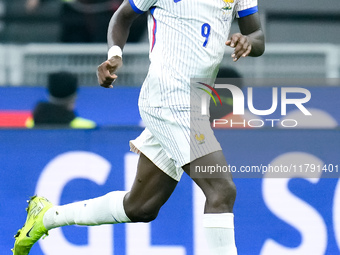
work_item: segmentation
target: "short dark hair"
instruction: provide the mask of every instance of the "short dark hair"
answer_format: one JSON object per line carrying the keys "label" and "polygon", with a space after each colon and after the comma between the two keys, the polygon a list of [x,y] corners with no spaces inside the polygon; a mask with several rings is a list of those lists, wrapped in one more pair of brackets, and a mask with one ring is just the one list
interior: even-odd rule
{"label": "short dark hair", "polygon": [[48,90],[50,95],[56,98],[65,98],[70,96],[76,93],[78,87],[78,83],[77,76],[74,74],[64,71],[60,71],[62,72],[57,72],[49,74],[48,79]]}

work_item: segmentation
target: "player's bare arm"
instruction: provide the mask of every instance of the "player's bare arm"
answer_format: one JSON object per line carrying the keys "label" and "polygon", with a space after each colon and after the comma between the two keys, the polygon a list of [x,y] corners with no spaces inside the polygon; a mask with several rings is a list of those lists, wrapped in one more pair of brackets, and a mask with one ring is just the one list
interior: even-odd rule
{"label": "player's bare arm", "polygon": [[226,45],[231,47],[235,49],[231,56],[233,59],[233,61],[237,61],[241,57],[245,57],[250,56],[254,57],[261,56],[265,49],[265,45],[264,34],[261,28],[261,26],[258,13],[254,13],[254,14],[244,17],[238,19],[238,23],[241,33],[236,33],[232,35],[230,39],[226,43]]}
{"label": "player's bare arm", "polygon": [[[118,46],[121,50],[125,46],[127,39],[129,35],[130,28],[133,22],[139,15],[132,8],[128,0],[124,0],[124,1],[112,17],[109,24],[108,33],[108,45],[110,49],[113,46]],[[114,55],[97,67],[97,74],[98,82],[102,87],[109,88],[113,88],[112,82],[113,83],[117,77],[115,73],[123,64],[121,56],[117,55]]]}

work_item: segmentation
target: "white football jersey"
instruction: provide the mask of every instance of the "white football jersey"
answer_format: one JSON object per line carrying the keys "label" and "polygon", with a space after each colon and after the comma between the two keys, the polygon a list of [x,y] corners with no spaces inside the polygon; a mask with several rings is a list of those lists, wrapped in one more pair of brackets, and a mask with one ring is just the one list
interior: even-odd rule
{"label": "white football jersey", "polygon": [[229,35],[231,23],[234,17],[243,17],[257,12],[257,0],[129,0],[132,7],[138,14],[149,10],[148,25],[150,45],[150,59],[151,63],[148,75],[143,86],[148,88],[143,88],[141,97],[149,101],[151,106],[190,105],[190,78],[215,78],[226,47],[225,44]]}

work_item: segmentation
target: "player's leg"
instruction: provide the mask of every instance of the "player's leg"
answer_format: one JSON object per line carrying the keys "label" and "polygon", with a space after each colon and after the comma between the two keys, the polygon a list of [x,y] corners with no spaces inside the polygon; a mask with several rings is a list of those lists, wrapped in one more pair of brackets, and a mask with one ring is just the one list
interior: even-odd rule
{"label": "player's leg", "polygon": [[[236,189],[230,173],[226,172],[219,175],[218,178],[213,178],[214,176],[206,177],[208,176],[196,176],[192,178],[197,185],[201,188],[206,198],[204,213],[204,221],[203,223],[207,239],[212,255],[236,255],[237,251],[235,243],[234,230],[234,221],[233,208],[236,196]],[[217,164],[220,166],[227,166],[227,163],[221,150],[212,153],[199,158],[188,164],[183,167],[184,171],[190,176],[190,169],[195,169],[195,166],[216,166]]]}
{"label": "player's leg", "polygon": [[122,191],[113,191],[101,197],[97,198],[52,208],[46,214],[44,221],[46,228],[49,229],[66,225],[90,225],[111,224],[129,222],[147,222],[153,220],[157,215],[160,208],[168,199],[177,185],[177,181],[168,176],[156,166],[145,156],[141,154],[138,164],[136,177],[130,192]]}
{"label": "player's leg", "polygon": [[166,174],[161,170],[150,160],[143,154],[141,154],[139,159],[136,176],[130,192],[127,193],[124,200],[124,208],[127,215],[132,222],[148,222],[155,219],[160,209],[172,194],[178,182]]}
{"label": "player's leg", "polygon": [[195,174],[193,178],[191,172],[190,174],[190,169],[195,169],[195,166],[217,166],[215,165],[223,166],[227,166],[227,163],[223,154],[221,150],[209,154],[199,158],[195,160],[189,164],[183,166],[184,171],[187,173],[202,190],[206,198],[204,213],[229,213],[233,212],[233,208],[236,196],[236,188],[234,182],[233,182],[231,173],[229,172],[216,173],[216,175],[207,173],[203,173],[205,175]]}
{"label": "player's leg", "polygon": [[101,197],[59,206],[54,206],[46,199],[39,197],[34,197],[29,203],[27,220],[23,228],[17,232],[15,245],[13,251],[15,255],[27,255],[33,244],[51,229],[67,225],[90,225],[113,224],[127,222],[147,222],[155,219],[161,207],[168,199],[177,185],[177,181],[168,176],[156,166],[145,156],[141,154],[139,161],[135,180],[130,192],[122,191],[113,191]]}

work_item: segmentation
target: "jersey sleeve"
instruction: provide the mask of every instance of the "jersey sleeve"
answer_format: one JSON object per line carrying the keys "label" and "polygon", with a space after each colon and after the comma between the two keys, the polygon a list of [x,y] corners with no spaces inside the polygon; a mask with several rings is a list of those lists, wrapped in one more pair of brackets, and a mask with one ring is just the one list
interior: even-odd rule
{"label": "jersey sleeve", "polygon": [[140,14],[144,12],[149,10],[157,1],[158,0],[129,0],[130,4],[132,8],[136,13]]}
{"label": "jersey sleeve", "polygon": [[258,12],[258,1],[256,0],[240,0],[237,2],[236,9],[236,16],[237,18],[241,18],[255,13]]}

